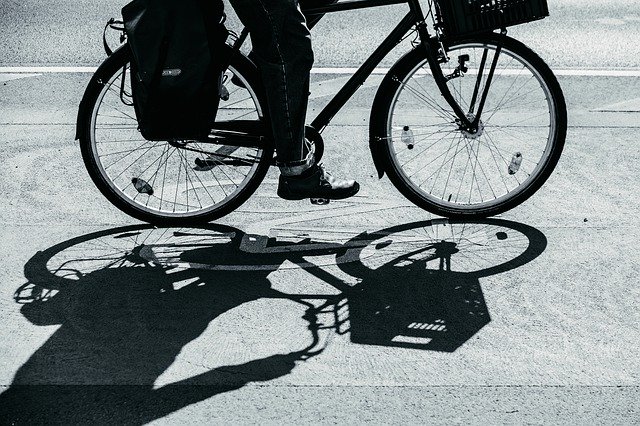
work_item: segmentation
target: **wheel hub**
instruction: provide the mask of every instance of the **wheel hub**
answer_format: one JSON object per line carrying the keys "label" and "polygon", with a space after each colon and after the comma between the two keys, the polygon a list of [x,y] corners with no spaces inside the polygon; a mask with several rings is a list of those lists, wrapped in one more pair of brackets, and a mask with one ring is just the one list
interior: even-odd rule
{"label": "wheel hub", "polygon": [[[465,139],[470,139],[474,140],[482,136],[484,129],[484,125],[482,121],[483,120],[479,120],[476,128],[466,128],[460,125],[460,130],[463,135]],[[467,114],[467,119],[471,122],[475,121],[475,115],[471,113]]]}

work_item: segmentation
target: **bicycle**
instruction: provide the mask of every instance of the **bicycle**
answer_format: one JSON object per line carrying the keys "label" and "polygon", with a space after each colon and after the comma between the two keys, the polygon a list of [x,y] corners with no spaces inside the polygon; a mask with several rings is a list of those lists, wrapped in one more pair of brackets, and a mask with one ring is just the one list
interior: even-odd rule
{"label": "bicycle", "polygon": [[[324,149],[321,133],[381,61],[400,42],[413,36],[413,48],[393,65],[382,80],[372,105],[369,128],[369,146],[380,179],[386,173],[396,188],[414,204],[433,213],[451,218],[478,218],[499,214],[519,205],[536,192],[550,176],[558,161],[566,139],[567,120],[566,105],[559,83],[549,67],[529,47],[507,35],[506,26],[530,20],[522,10],[508,12],[507,7],[537,6],[538,19],[546,13],[545,0],[446,2],[429,0],[426,16],[418,0],[357,0],[336,3],[304,11],[307,16],[395,4],[408,4],[409,11],[306,129],[306,136],[319,161]],[[240,50],[248,34],[245,29],[225,46],[229,65],[224,75],[219,112],[207,140],[145,141],[139,134],[131,100],[131,91],[128,80],[130,52],[125,42],[98,69],[87,88],[79,109],[77,133],[85,165],[98,188],[114,205],[135,218],[152,223],[185,225],[206,222],[222,217],[243,204],[259,186],[273,162],[274,150],[263,92],[256,67]],[[478,3],[490,7],[485,15],[460,19],[460,10],[450,8]]]}
{"label": "bicycle", "polygon": [[[279,230],[282,238],[246,233],[236,228],[218,224],[186,228],[134,225],[98,231],[66,240],[35,254],[24,266],[27,282],[16,290],[13,300],[29,308],[21,310],[25,316],[32,315],[40,321],[52,318],[41,311],[52,310],[54,322],[74,329],[74,336],[88,340],[98,339],[101,345],[122,345],[121,329],[129,330],[151,322],[146,331],[160,341],[173,331],[179,333],[170,339],[175,352],[195,336],[187,328],[203,330],[211,320],[254,299],[294,302],[307,324],[311,339],[304,336],[305,349],[294,352],[304,359],[321,353],[335,335],[349,335],[353,343],[453,352],[491,320],[484,298],[480,279],[517,269],[540,256],[546,248],[547,240],[539,230],[523,224],[501,219],[459,220],[435,219],[413,222],[388,221],[364,232],[339,232],[329,237],[311,222],[305,224],[295,220]],[[327,286],[285,290],[266,278],[274,272],[303,271]],[[181,315],[167,315],[166,311],[189,312],[188,326],[173,328]],[[492,288],[493,296],[510,297],[511,291],[495,281]],[[291,238],[292,226],[307,234],[317,233],[319,238]],[[170,327],[157,326],[164,319],[172,323]],[[344,274],[336,276],[335,265]]]}

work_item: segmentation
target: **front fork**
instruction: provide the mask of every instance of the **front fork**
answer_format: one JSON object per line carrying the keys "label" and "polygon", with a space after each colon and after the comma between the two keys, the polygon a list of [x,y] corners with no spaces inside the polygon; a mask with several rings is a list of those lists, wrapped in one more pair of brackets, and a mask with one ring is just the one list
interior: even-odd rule
{"label": "front fork", "polygon": [[[422,22],[418,27],[418,33],[422,41],[421,45],[426,49],[428,63],[437,86],[445,100],[452,109],[457,118],[456,122],[460,127],[460,129],[475,132],[479,125],[481,116],[501,51],[501,45],[497,46],[486,80],[483,91],[480,97],[477,112],[473,111],[477,102],[487,57],[487,51],[485,48],[476,79],[476,83],[469,111],[465,112],[455,99],[447,84],[449,80],[443,73],[440,63],[442,57],[444,56],[443,60],[447,61],[446,52],[443,45],[437,37],[430,37],[427,31],[426,23]],[[464,67],[464,63],[460,63],[460,67]],[[501,33],[506,35],[506,30]]]}

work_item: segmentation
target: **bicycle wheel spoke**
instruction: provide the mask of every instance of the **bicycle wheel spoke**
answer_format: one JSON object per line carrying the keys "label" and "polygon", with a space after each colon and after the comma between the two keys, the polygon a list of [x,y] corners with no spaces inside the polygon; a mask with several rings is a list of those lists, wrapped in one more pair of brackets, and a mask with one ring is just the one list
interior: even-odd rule
{"label": "bicycle wheel spoke", "polygon": [[[490,132],[485,132],[486,137],[487,137],[496,151],[500,152],[500,151],[490,134]],[[505,164],[505,166],[508,170],[509,165],[510,157],[512,154],[507,153],[507,157],[501,155]],[[515,174],[514,175],[510,175],[518,182],[519,187],[522,183]],[[521,164],[520,169],[524,171],[524,168]]]}
{"label": "bicycle wheel spoke", "polygon": [[196,177],[201,186],[205,191],[211,200],[215,203],[216,203],[216,199],[212,196],[207,187],[202,181],[199,175],[197,174],[195,174]]}
{"label": "bicycle wheel spoke", "polygon": [[[409,160],[405,162],[402,166],[403,167],[407,165],[411,162],[420,157],[424,154],[423,153],[443,140],[449,135],[447,134],[446,134],[432,144],[427,147],[413,157]],[[436,157],[433,161],[437,160],[440,157]]]}
{"label": "bicycle wheel spoke", "polygon": [[[442,164],[437,168],[435,172],[435,176],[433,184],[429,192],[433,193],[434,189],[439,177],[442,170],[445,165],[449,163],[450,159],[447,158],[452,148],[454,143],[456,143],[456,146],[454,150],[454,154],[451,157],[452,159],[456,157],[456,153],[460,144],[461,138],[458,134],[457,138],[454,134],[450,146],[444,154],[444,158]],[[422,183],[418,186],[422,186],[425,182],[431,178],[432,174]]]}
{"label": "bicycle wheel spoke", "polygon": [[453,118],[455,122],[455,115],[447,111],[437,103],[437,101],[432,98],[425,92],[424,94],[413,88],[406,82],[405,86],[414,96],[435,110],[434,112],[441,118],[445,119]]}
{"label": "bicycle wheel spoke", "polygon": [[[509,189],[507,183],[501,170],[501,168],[496,158],[495,153],[491,146],[492,145],[487,144],[488,149],[491,154],[493,160],[500,177],[505,187],[505,189],[508,193]],[[502,158],[504,162],[506,167],[508,168],[508,163]]]}
{"label": "bicycle wheel spoke", "polygon": [[202,209],[203,206],[199,196],[192,179],[187,173],[188,180],[190,184],[197,201],[200,209]]}
{"label": "bicycle wheel spoke", "polygon": [[[163,152],[161,153],[160,160],[158,164],[158,166],[155,171],[151,177],[151,187],[155,189],[157,177],[160,170],[164,165],[169,158],[168,152],[169,150],[170,145],[167,144],[163,149]],[[148,207],[148,205],[152,197],[148,197],[146,201],[145,206]],[[163,159],[166,154],[167,158],[163,161]]]}
{"label": "bicycle wheel spoke", "polygon": [[104,157],[113,156],[111,155],[116,155],[124,153],[130,153],[142,150],[147,148],[143,147],[137,147],[139,148],[135,148],[121,151],[111,152],[103,154],[101,155]]}
{"label": "bicycle wheel spoke", "polygon": [[238,104],[252,100],[252,96],[248,96],[244,98],[227,104],[227,103],[224,104],[224,108],[230,108]]}
{"label": "bicycle wheel spoke", "polygon": [[[459,183],[454,202],[457,203],[459,199],[460,194],[462,190],[463,182],[464,184],[464,179],[470,163],[471,163],[471,158],[468,154],[467,157],[462,175],[459,181]],[[450,199],[447,201],[451,201]]]}
{"label": "bicycle wheel spoke", "polygon": [[[493,195],[494,199],[497,198],[496,194],[492,187],[491,182],[484,169],[481,162],[479,162],[480,171],[481,171],[487,183],[487,184]],[[481,145],[480,141],[478,139],[478,147],[475,155],[479,155],[479,153]]]}
{"label": "bicycle wheel spoke", "polygon": [[[137,161],[140,159],[153,148],[157,147],[158,143],[156,142],[153,146],[149,147],[139,156],[126,168],[119,174],[113,179],[117,179],[119,177],[125,172],[131,168],[135,163]],[[105,170],[107,170],[114,165],[128,157],[133,152],[130,152],[130,153],[115,161],[108,166],[105,167]],[[144,144],[153,143],[150,141],[148,141]]]}
{"label": "bicycle wheel spoke", "polygon": [[[505,92],[505,95],[494,109],[492,115],[490,115],[486,120],[490,120],[496,112],[500,110],[504,105],[509,103],[510,102],[517,96],[519,97],[519,91],[534,78],[535,78],[535,75],[532,75],[529,80],[525,81],[523,85],[518,88],[515,93],[505,100],[504,98],[505,98],[507,92]],[[515,84],[515,79],[514,82]]]}
{"label": "bicycle wheel spoke", "polygon": [[[545,141],[548,137],[549,133],[549,126],[543,127],[538,127],[541,129],[546,129],[545,136],[532,134],[533,133],[522,130],[521,129],[523,127],[515,126],[491,126],[491,130],[497,130],[502,132],[508,135],[514,136],[520,134],[525,135],[529,138],[537,138]],[[515,128],[520,129],[519,131],[512,130]],[[519,139],[524,141],[524,138]]]}
{"label": "bicycle wheel spoke", "polygon": [[[444,139],[451,134],[456,132],[455,130],[445,131],[446,132],[439,131],[431,134],[422,138],[415,140],[415,145],[419,145],[422,142],[426,140],[431,136],[442,135],[442,137],[437,140],[426,147],[423,150],[416,154],[413,150],[404,151],[409,153],[410,155],[412,154],[415,156],[412,159],[403,164],[403,166],[407,164],[413,160],[421,156]],[[399,146],[402,143],[398,143]]]}
{"label": "bicycle wheel spoke", "polygon": [[[150,164],[143,170],[139,173],[138,174],[140,177],[144,175],[156,162],[160,163],[161,162],[164,155],[164,150],[163,148],[163,153],[161,153],[160,157],[159,157]],[[127,185],[122,188],[121,187],[122,192],[126,192],[127,189],[133,185],[134,185],[133,180],[130,180]],[[168,161],[169,157],[168,155],[167,160],[164,161]],[[155,185],[151,185],[152,189]],[[137,193],[136,198],[138,194]]]}
{"label": "bicycle wheel spoke", "polygon": [[[445,155],[445,159],[443,165],[446,165],[452,159],[447,160],[447,156],[451,151],[450,147],[449,149],[441,154],[435,158],[428,164],[418,171],[421,171],[431,164]],[[440,169],[437,169],[434,171],[424,179],[416,186],[422,187],[428,180],[438,173]],[[459,148],[459,142],[458,142],[454,151],[451,158],[453,158],[459,154],[465,147]],[[414,175],[418,172],[414,172],[413,176]],[[429,192],[431,195],[432,190]],[[454,143],[456,140],[454,137]]]}
{"label": "bicycle wheel spoke", "polygon": [[225,167],[229,168],[229,166],[223,162],[222,162],[218,160],[213,160],[216,161],[220,164],[220,165],[219,169],[232,184],[237,188],[239,187],[239,185],[235,183],[235,181],[226,173],[224,169]]}
{"label": "bicycle wheel spoke", "polygon": [[[462,151],[466,149],[466,142],[464,142],[463,146],[459,148],[460,142],[463,142],[463,138],[459,137],[459,141],[456,146],[456,148],[452,154],[451,158],[447,158],[445,154],[447,154],[451,151],[448,151],[440,155],[438,158],[445,155],[445,160],[441,167],[445,166],[455,159]],[[441,168],[439,168],[434,171],[422,181],[417,186],[420,187],[435,175],[439,174]],[[434,189],[433,188],[429,191],[429,195],[433,193]]]}
{"label": "bicycle wheel spoke", "polygon": [[[475,159],[470,156],[472,159],[474,165],[473,166],[471,176],[471,183],[470,187],[469,194],[468,204],[471,204],[472,197],[473,191],[473,185],[474,181],[475,181],[477,185],[477,179],[476,170],[478,162],[478,158],[476,154]],[[481,193],[480,192],[479,194],[482,200],[482,198]],[[479,193],[480,189],[478,185],[478,187]]]}
{"label": "bicycle wheel spoke", "polygon": [[[443,188],[443,193],[442,198],[444,199],[446,196],[447,189],[453,172],[455,163],[455,158],[451,163],[447,177],[446,181]],[[457,158],[457,156],[454,157]]]}
{"label": "bicycle wheel spoke", "polygon": [[438,101],[429,95],[429,91],[416,79],[411,80],[418,85],[422,91],[422,93],[416,91],[416,96],[420,96],[429,101],[429,105],[434,108],[441,112],[441,117],[445,119],[449,116],[455,120],[456,116],[452,112],[448,111],[440,105]]}
{"label": "bicycle wheel spoke", "polygon": [[[495,113],[499,111],[506,106],[517,102],[517,98],[513,98],[508,102],[504,102],[501,106],[497,107],[490,110],[486,110],[484,114],[488,113],[492,114],[488,118],[484,118],[483,121],[487,124],[495,114]],[[519,108],[526,107],[542,101],[546,101],[546,99],[537,99],[523,103],[519,103],[517,104]],[[529,94],[536,92],[540,88],[536,88],[518,96],[521,98],[523,98]]]}

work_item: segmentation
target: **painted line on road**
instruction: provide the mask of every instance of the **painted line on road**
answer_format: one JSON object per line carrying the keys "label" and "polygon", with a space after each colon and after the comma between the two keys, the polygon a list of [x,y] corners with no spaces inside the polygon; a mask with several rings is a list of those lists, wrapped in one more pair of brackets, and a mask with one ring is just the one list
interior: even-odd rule
{"label": "painted line on road", "polygon": [[94,73],[97,69],[97,67],[73,67],[53,66],[49,67],[45,66],[25,67],[18,66],[14,67],[0,67],[0,73],[69,73]]}
{"label": "painted line on road", "polygon": [[[97,67],[79,66],[74,67],[70,66],[36,66],[32,67],[20,66],[14,66],[10,67],[0,67],[0,74],[5,74],[12,73],[17,74],[21,73],[32,74],[37,74],[92,73],[96,71]],[[553,71],[557,76],[602,77],[640,77],[640,69],[554,69]],[[312,69],[311,74],[338,75],[353,75],[357,70],[357,68],[349,67],[318,67]],[[390,68],[376,68],[372,74],[382,75],[388,72]],[[520,70],[506,70],[502,73],[511,74],[515,74],[520,72]],[[427,74],[426,69],[423,73]]]}

